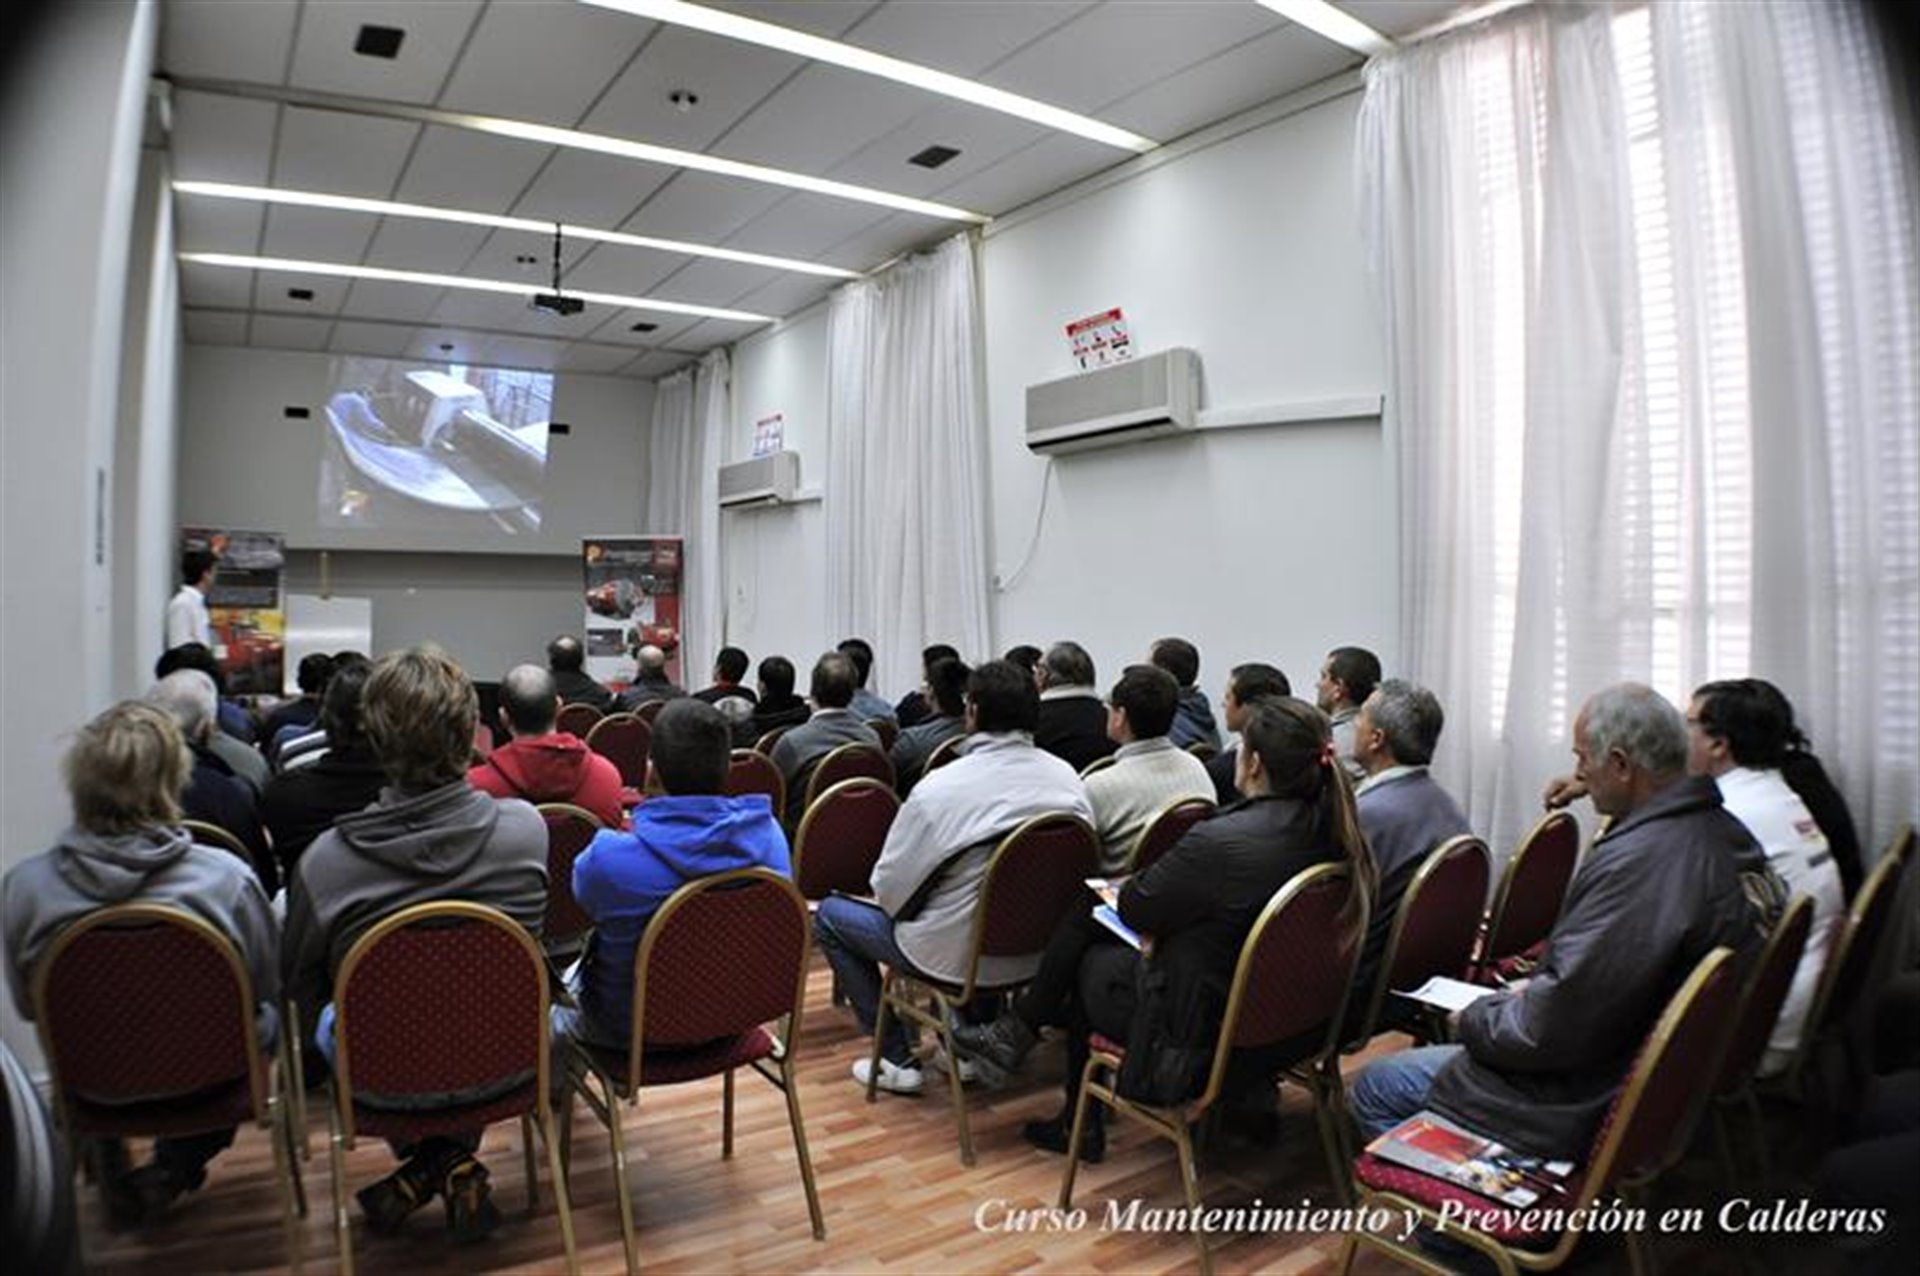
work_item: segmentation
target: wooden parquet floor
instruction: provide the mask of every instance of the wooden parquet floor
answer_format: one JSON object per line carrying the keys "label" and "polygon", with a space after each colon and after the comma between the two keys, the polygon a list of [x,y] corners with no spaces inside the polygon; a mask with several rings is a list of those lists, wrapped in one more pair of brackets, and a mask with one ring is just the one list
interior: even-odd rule
{"label": "wooden parquet floor", "polygon": [[[1106,1160],[1079,1173],[1075,1203],[1089,1212],[1085,1230],[1034,1234],[976,1227],[976,1211],[1051,1206],[1064,1162],[1024,1144],[1021,1122],[1053,1114],[1060,1102],[1061,1051],[1043,1046],[1024,1074],[999,1091],[969,1090],[978,1165],[962,1167],[943,1077],[931,1072],[925,1097],[882,1096],[870,1106],[848,1070],[867,1048],[848,1011],[829,1006],[827,970],[816,955],[798,1053],[801,1097],[827,1228],[826,1241],[813,1240],[783,1100],[775,1089],[744,1069],[737,1077],[735,1156],[720,1158],[720,1079],[650,1090],[623,1112],[642,1267],[650,1273],[797,1272],[1027,1273],[1034,1272],[1163,1273],[1198,1269],[1186,1234],[1102,1228],[1108,1200],[1171,1209],[1183,1204],[1173,1146],[1130,1123],[1111,1123]],[[87,1271],[105,1275],[287,1271],[270,1145],[262,1131],[243,1129],[235,1146],[212,1164],[206,1188],[179,1201],[165,1222],[133,1234],[109,1233],[95,1191],[81,1190],[81,1211]],[[565,1270],[543,1148],[539,1208],[528,1217],[519,1125],[505,1122],[489,1129],[481,1154],[507,1221],[485,1245],[457,1249],[448,1242],[438,1202],[417,1214],[399,1237],[379,1238],[365,1231],[352,1204],[356,1266],[363,1273],[553,1273]],[[1263,1149],[1229,1137],[1202,1158],[1202,1188],[1209,1206],[1332,1204],[1309,1101],[1291,1086],[1284,1092],[1279,1145]],[[607,1134],[582,1105],[575,1104],[571,1193],[582,1271],[607,1274],[624,1270]],[[1279,1231],[1214,1238],[1216,1271],[1298,1276],[1335,1271],[1340,1238],[1325,1233]],[[332,1224],[325,1112],[316,1093],[308,1109],[313,1155],[303,1168],[310,1209],[303,1231],[306,1269],[336,1272],[340,1262]],[[364,1139],[347,1158],[349,1192],[391,1171],[393,1163],[383,1144]],[[1604,1247],[1575,1265],[1583,1273],[1625,1270],[1617,1249]],[[1394,1270],[1387,1263],[1362,1257],[1359,1272]]]}

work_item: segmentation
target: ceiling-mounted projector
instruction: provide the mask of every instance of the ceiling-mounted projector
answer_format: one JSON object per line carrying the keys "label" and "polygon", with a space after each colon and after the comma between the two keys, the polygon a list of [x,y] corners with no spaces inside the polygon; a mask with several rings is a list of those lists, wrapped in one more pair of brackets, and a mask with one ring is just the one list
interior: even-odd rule
{"label": "ceiling-mounted projector", "polygon": [[547,311],[560,316],[572,316],[583,312],[586,303],[578,297],[571,297],[557,293],[535,294],[530,301],[531,308]]}

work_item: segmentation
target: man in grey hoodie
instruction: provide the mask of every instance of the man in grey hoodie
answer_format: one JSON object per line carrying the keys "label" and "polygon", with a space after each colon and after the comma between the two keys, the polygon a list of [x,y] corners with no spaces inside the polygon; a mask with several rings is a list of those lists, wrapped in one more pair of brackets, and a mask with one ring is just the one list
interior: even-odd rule
{"label": "man in grey hoodie", "polygon": [[[50,849],[15,866],[0,887],[0,909],[8,951],[7,974],[15,1003],[27,1019],[35,1014],[29,993],[33,968],[62,929],[100,908],[127,903],[165,904],[196,915],[233,940],[247,966],[260,1008],[263,1042],[272,1042],[275,1024],[271,1007],[278,995],[277,934],[271,906],[248,865],[226,852],[196,845],[180,826],[180,800],[192,768],[192,755],[171,716],[151,705],[128,701],[109,708],[80,730],[64,761],[74,820]],[[155,1219],[174,1197],[204,1183],[206,1163],[233,1141],[233,1128],[156,1140],[152,1163],[109,1179],[106,1193],[111,1224],[125,1226]],[[109,1164],[123,1164],[126,1152],[115,1139],[105,1149]]]}
{"label": "man in grey hoodie", "polygon": [[[466,767],[478,711],[468,675],[439,648],[424,646],[386,656],[376,664],[363,691],[362,726],[390,782],[373,806],[339,820],[300,857],[289,885],[284,960],[287,987],[306,1021],[329,999],[332,975],[359,934],[379,919],[412,905],[446,899],[493,905],[538,935],[546,902],[546,827],[533,806],[517,799],[498,800],[467,785]],[[438,1191],[445,1194],[449,1228],[462,1243],[484,1238],[500,1220],[487,1189],[487,1172],[473,1156],[482,1132],[476,1129],[457,1138],[437,1138],[394,1149],[405,1161],[400,1170],[357,1194],[373,1230],[390,1232]],[[331,1005],[318,1016],[317,1045],[330,1058],[333,1045]],[[487,1095],[440,1096],[440,1103],[484,1099]]]}

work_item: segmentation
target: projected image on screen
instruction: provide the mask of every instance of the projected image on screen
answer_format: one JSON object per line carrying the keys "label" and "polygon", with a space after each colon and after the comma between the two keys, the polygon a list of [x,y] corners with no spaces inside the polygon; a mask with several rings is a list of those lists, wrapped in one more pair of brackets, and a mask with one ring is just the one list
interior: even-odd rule
{"label": "projected image on screen", "polygon": [[326,437],[319,484],[319,522],[322,527],[376,530],[435,530],[527,533],[539,530],[553,387],[550,373],[368,358],[351,357],[334,360],[331,391],[323,414]]}

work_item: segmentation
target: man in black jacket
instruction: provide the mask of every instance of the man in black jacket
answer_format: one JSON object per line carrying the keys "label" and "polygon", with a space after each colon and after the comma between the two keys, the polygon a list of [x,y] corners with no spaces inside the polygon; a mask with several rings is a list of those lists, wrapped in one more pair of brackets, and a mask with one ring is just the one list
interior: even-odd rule
{"label": "man in black jacket", "polygon": [[1631,683],[1609,687],[1587,700],[1572,728],[1577,775],[1598,810],[1615,821],[1594,844],[1575,875],[1535,976],[1476,1002],[1454,1016],[1458,1044],[1402,1051],[1368,1066],[1351,1087],[1351,1107],[1365,1137],[1371,1139],[1425,1108],[1529,1153],[1550,1158],[1583,1158],[1600,1121],[1648,1031],[1674,991],[1711,948],[1726,944],[1744,959],[1758,950],[1765,922],[1750,900],[1744,876],[1766,881],[1765,859],[1742,825],[1725,812],[1711,779],[1686,776],[1687,738],[1682,716],[1652,689]]}
{"label": "man in black jacket", "polygon": [[605,714],[611,712],[615,698],[613,691],[584,673],[585,653],[580,640],[572,635],[559,635],[550,642],[547,649],[548,665],[562,704],[585,703]]}
{"label": "man in black jacket", "polygon": [[1034,732],[1034,745],[1066,761],[1076,771],[1082,771],[1091,763],[1112,754],[1118,746],[1107,736],[1107,710],[1095,685],[1096,673],[1093,659],[1079,643],[1064,641],[1051,645],[1035,669],[1035,681],[1040,690],[1040,716]]}

